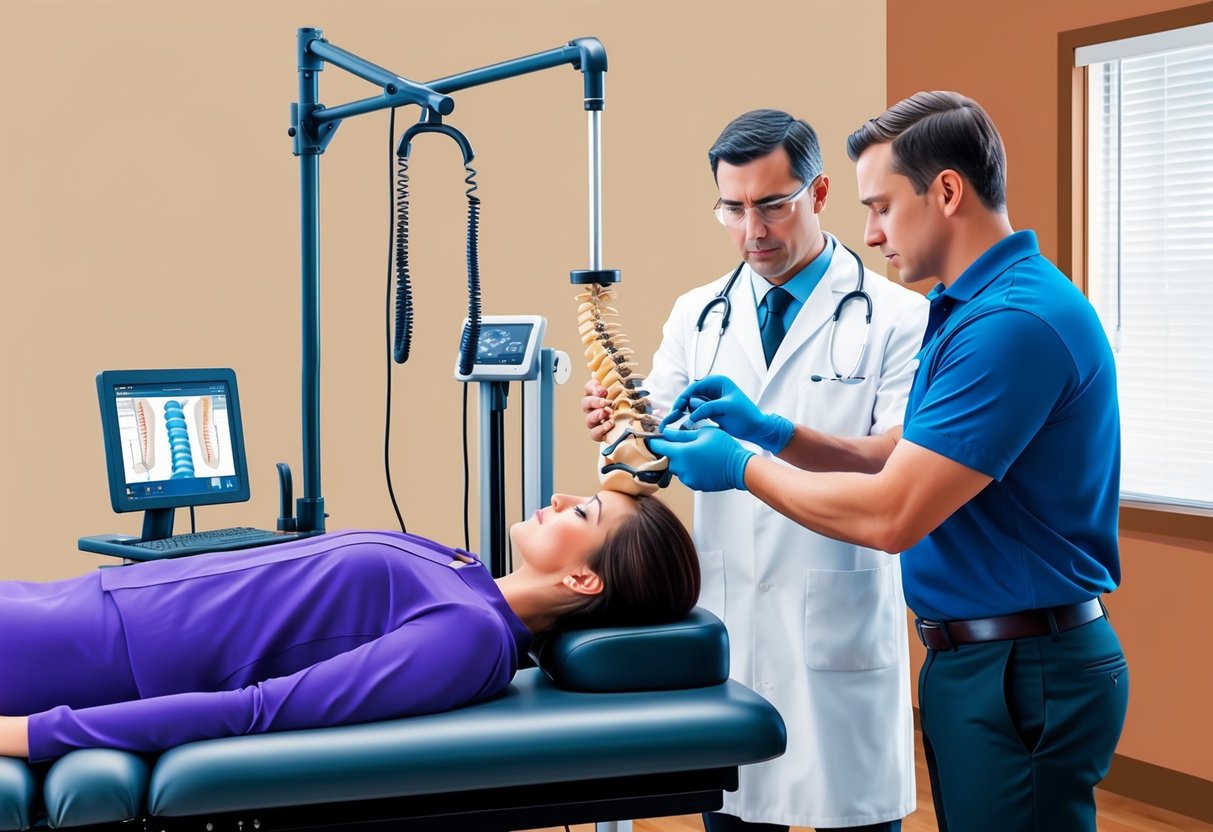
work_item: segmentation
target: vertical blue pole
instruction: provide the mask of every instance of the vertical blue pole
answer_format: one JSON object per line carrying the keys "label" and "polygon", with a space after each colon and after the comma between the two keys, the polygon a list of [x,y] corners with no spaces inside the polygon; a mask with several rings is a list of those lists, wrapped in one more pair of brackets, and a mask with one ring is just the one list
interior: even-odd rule
{"label": "vertical blue pole", "polygon": [[299,100],[298,110],[300,138],[299,147],[301,195],[301,352],[303,475],[303,495],[297,502],[298,530],[324,532],[325,517],[321,485],[320,413],[319,208],[319,156],[323,148],[310,140],[308,116],[316,107],[318,99],[318,74],[324,63],[307,52],[307,43],[321,35],[320,29],[299,29],[298,36]]}
{"label": "vertical blue pole", "polygon": [[554,373],[556,359],[554,350],[550,348],[543,348],[541,354],[539,380],[540,390],[538,411],[539,425],[539,507],[549,505],[554,489],[553,477],[554,457],[554,426],[553,422],[555,382]]}

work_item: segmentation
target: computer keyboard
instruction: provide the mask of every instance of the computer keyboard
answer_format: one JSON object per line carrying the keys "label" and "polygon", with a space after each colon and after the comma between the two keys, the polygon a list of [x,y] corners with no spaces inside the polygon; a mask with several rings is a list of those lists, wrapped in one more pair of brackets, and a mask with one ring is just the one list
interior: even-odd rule
{"label": "computer keyboard", "polygon": [[236,527],[175,535],[167,538],[145,541],[127,543],[127,545],[154,552],[160,557],[174,557],[188,553],[231,550],[259,546],[296,539],[297,535],[276,533],[271,531],[247,527]]}

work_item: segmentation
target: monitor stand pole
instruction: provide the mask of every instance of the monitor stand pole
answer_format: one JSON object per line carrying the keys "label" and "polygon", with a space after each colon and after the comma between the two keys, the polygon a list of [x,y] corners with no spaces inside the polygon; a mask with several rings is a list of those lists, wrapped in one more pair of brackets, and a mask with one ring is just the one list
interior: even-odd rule
{"label": "monitor stand pole", "polygon": [[144,515],[141,542],[172,537],[175,508],[158,508],[145,510]]}
{"label": "monitor stand pole", "polygon": [[491,575],[495,578],[503,577],[511,570],[507,561],[506,540],[505,448],[504,441],[504,419],[509,389],[508,381],[484,381],[479,384],[481,422],[481,532],[481,558],[489,563]]}

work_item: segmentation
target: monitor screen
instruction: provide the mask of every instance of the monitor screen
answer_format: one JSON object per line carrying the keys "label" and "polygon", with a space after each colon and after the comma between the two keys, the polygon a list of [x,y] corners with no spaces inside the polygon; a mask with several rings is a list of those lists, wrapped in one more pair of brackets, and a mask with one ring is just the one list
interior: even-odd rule
{"label": "monitor screen", "polygon": [[[455,376],[459,381],[491,382],[528,381],[538,378],[542,352],[542,341],[547,321],[540,315],[486,315],[481,317],[474,361],[470,373],[461,373],[462,355],[456,363]],[[460,348],[468,336],[469,322],[464,320]]]}
{"label": "monitor screen", "polygon": [[104,428],[111,500],[117,512],[248,500],[248,488],[234,373],[229,370],[166,370],[162,371],[106,371],[97,377]]}
{"label": "monitor screen", "polygon": [[527,345],[534,327],[531,323],[487,323],[482,325],[479,336],[476,360],[476,365],[498,365],[521,366],[525,358]]}

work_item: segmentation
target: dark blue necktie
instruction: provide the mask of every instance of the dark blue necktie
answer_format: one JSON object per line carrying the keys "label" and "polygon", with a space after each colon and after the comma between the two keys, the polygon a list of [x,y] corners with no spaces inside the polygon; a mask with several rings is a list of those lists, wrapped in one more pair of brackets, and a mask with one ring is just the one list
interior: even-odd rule
{"label": "dark blue necktie", "polygon": [[764,300],[766,308],[766,316],[761,327],[761,339],[768,368],[780,344],[786,334],[787,329],[784,319],[784,314],[792,299],[792,295],[781,287],[773,287],[768,292]]}

